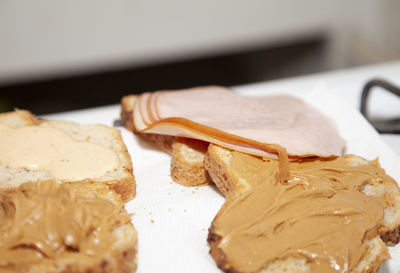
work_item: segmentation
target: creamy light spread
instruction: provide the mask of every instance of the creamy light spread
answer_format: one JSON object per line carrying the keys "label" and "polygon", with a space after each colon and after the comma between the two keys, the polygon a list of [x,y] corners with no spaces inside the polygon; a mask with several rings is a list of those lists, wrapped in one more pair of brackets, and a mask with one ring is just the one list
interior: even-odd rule
{"label": "creamy light spread", "polygon": [[71,256],[76,261],[81,261],[84,265],[84,260],[93,257],[102,257],[105,252],[109,252],[115,239],[112,231],[117,227],[130,222],[129,215],[119,206],[105,199],[84,197],[76,194],[64,184],[57,184],[51,181],[43,181],[43,182],[23,184],[17,192],[0,195],[0,271],[5,270],[23,272],[35,265],[46,267],[56,260]]}
{"label": "creamy light spread", "polygon": [[40,126],[28,126],[14,129],[0,124],[0,164],[4,165],[11,168],[24,168],[33,171],[43,170],[47,171],[54,177],[61,180],[80,180],[90,178],[94,179],[100,177],[118,167],[119,159],[114,151],[105,147],[95,144],[87,142],[76,141],[65,133],[52,127]]}
{"label": "creamy light spread", "polygon": [[211,252],[214,258],[224,260],[219,262],[238,272],[257,272],[277,260],[284,260],[291,257],[305,259],[311,266],[311,272],[350,272],[367,254],[367,241],[378,235],[378,229],[383,223],[383,208],[392,201],[386,197],[368,197],[362,191],[366,184],[382,183],[383,179],[390,179],[376,161],[360,165],[351,164],[343,157],[332,160],[313,159],[290,163],[287,182],[277,182],[278,162],[274,160],[264,160],[233,151],[230,166],[226,173],[238,182],[243,181],[249,184],[249,190],[242,193],[234,192],[228,194],[226,202],[213,222],[212,232],[221,237],[217,249],[213,248]]}

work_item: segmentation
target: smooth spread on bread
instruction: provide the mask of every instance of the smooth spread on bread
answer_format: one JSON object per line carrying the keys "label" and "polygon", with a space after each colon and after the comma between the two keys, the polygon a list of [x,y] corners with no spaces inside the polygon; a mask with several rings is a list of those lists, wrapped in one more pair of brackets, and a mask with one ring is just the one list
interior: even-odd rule
{"label": "smooth spread on bread", "polygon": [[[30,126],[47,127],[53,128],[64,133],[76,141],[84,143],[92,143],[104,147],[113,151],[118,158],[118,166],[112,170],[99,177],[92,179],[75,179],[67,181],[69,183],[78,183],[82,182],[89,186],[94,183],[104,183],[112,190],[119,194],[124,202],[132,199],[135,195],[136,189],[134,177],[132,173],[132,163],[120,133],[117,129],[102,125],[80,125],[72,122],[37,119],[30,111],[18,110],[13,112],[0,114],[0,124],[12,128],[21,128]],[[45,170],[29,170],[25,168],[13,168],[0,164],[0,190],[11,191],[23,183],[32,181],[47,180],[54,180],[58,182],[63,182],[62,180],[52,175]]]}
{"label": "smooth spread on bread", "polygon": [[191,186],[206,185],[212,182],[207,173],[204,167],[203,160],[208,146],[208,142],[187,138],[156,134],[144,133],[138,133],[135,128],[133,122],[133,113],[135,102],[137,96],[133,95],[122,97],[121,104],[121,122],[126,128],[165,151],[171,155],[171,178],[177,183],[187,186]]}
{"label": "smooth spread on bread", "polygon": [[25,182],[16,191],[8,193],[4,192],[0,193],[0,272],[30,272],[34,273],[49,272],[116,272],[132,273],[136,268],[137,240],[136,232],[130,220],[129,214],[125,211],[118,195],[111,191],[103,184],[96,184],[97,191],[67,183],[58,184],[54,181]]}
{"label": "smooth spread on bread", "polygon": [[[272,177],[268,169],[269,163],[261,158],[243,154],[210,144],[205,160],[205,166],[213,180],[226,198],[224,206],[214,220],[209,232],[209,241],[213,258],[221,269],[227,272],[243,272],[230,263],[230,256],[223,252],[222,247],[229,239],[220,234],[220,220],[226,209],[230,207],[233,200],[243,198],[257,188],[254,181],[257,174]],[[391,244],[399,242],[400,211],[400,192],[397,183],[387,175],[379,166],[377,162],[369,162],[357,156],[348,155],[336,160],[342,160],[341,166],[347,167],[350,175],[353,167],[361,166],[371,166],[371,173],[377,176],[373,179],[365,180],[360,177],[361,185],[355,185],[358,191],[368,196],[373,196],[384,203],[383,221],[378,230],[379,234],[366,242],[366,254],[363,258],[351,272],[376,272],[384,261],[389,258],[388,252],[384,242]],[[311,269],[309,259],[298,257],[280,257],[268,264],[268,266],[256,272],[309,272]],[[330,171],[330,161],[321,161],[321,165],[328,163],[326,169]],[[340,183],[340,179],[336,181],[333,175],[331,184]],[[286,224],[282,223],[277,229],[281,230]],[[313,225],[308,228],[313,231]],[[342,245],[347,242],[337,242]],[[244,165],[237,166],[238,162]],[[242,161],[237,160],[237,155]],[[297,234],[301,237],[305,234]],[[232,158],[236,159],[232,163]],[[244,254],[246,250],[242,248]],[[269,247],[274,248],[271,244]]]}
{"label": "smooth spread on bread", "polygon": [[[15,167],[13,160],[0,159],[0,258],[0,272],[134,272],[137,264],[137,235],[130,219],[130,215],[124,210],[124,203],[135,196],[135,184],[130,157],[117,129],[101,125],[80,125],[75,123],[62,121],[53,121],[38,119],[28,111],[18,110],[14,112],[0,114],[1,144],[4,150],[0,151],[2,155],[7,155],[14,159],[19,167]],[[68,162],[76,157],[67,154],[76,152],[84,159],[88,158],[94,162]],[[47,132],[60,137],[61,141],[57,142],[45,135]],[[58,145],[46,151],[37,150],[43,145],[48,146]],[[97,162],[111,162],[113,166],[96,166]],[[65,163],[61,164],[51,161],[47,162],[48,158],[59,159]],[[47,170],[40,167],[43,162],[53,168]],[[104,154],[109,155],[112,159],[99,158]],[[97,167],[106,173],[98,175]],[[23,147],[28,147],[31,151],[23,151]],[[83,153],[97,152],[88,156]],[[60,152],[61,156],[51,155]],[[62,166],[70,167],[63,171]],[[88,171],[85,167],[95,168]],[[19,140],[14,142],[13,136]],[[76,170],[84,171],[77,174]],[[24,137],[29,139],[24,143]],[[25,157],[24,152],[30,156]]]}

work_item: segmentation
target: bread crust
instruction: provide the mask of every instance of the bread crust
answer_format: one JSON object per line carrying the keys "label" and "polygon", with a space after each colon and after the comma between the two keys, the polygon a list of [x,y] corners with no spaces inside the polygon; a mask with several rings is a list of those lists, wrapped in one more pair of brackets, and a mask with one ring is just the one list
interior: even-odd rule
{"label": "bread crust", "polygon": [[133,122],[133,114],[134,104],[137,96],[135,95],[130,95],[123,97],[121,100],[121,109],[120,116],[121,122],[125,128],[133,132],[136,132]]}
{"label": "bread crust", "polygon": [[398,244],[400,241],[400,225],[399,227],[395,227],[394,229],[387,231],[382,234],[381,233],[382,240],[386,243],[394,245]]}
{"label": "bread crust", "polygon": [[205,168],[203,163],[204,157],[208,147],[208,143],[203,141],[196,140],[185,138],[177,137],[172,146],[171,165],[171,177],[175,182],[185,186],[200,186],[209,184],[211,180]]}
{"label": "bread crust", "polygon": [[15,109],[15,111],[13,112],[0,113],[0,123],[8,126],[12,128],[16,128],[26,126],[33,125],[37,125],[40,121],[29,111],[25,110]]}
{"label": "bread crust", "polygon": [[223,271],[227,273],[235,273],[237,272],[233,269],[229,268],[229,267],[226,261],[226,256],[222,250],[218,247],[222,238],[221,236],[217,234],[214,230],[215,229],[213,223],[209,229],[209,231],[207,241],[209,243],[210,247],[210,254],[216,263],[218,267],[219,268]]}

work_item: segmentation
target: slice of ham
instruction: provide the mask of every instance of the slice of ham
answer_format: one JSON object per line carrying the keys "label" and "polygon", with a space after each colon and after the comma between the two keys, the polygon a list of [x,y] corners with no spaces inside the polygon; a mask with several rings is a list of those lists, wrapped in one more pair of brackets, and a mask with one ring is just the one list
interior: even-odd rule
{"label": "slice of ham", "polygon": [[145,133],[153,133],[187,137],[202,140],[247,153],[263,156],[275,157],[279,151],[274,145],[278,144],[286,149],[289,157],[308,157],[313,156],[326,157],[339,156],[344,152],[345,143],[336,130],[334,124],[314,108],[297,98],[289,96],[278,96],[252,97],[242,96],[226,88],[211,86],[175,91],[160,91],[153,93],[145,93],[138,97],[134,109],[134,123],[137,131]]}

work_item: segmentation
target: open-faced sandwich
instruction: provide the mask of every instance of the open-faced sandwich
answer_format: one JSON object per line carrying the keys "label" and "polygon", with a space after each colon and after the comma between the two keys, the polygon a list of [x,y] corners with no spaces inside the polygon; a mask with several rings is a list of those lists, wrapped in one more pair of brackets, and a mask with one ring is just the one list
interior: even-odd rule
{"label": "open-faced sandwich", "polygon": [[389,256],[386,244],[397,244],[399,240],[400,210],[400,192],[397,183],[385,173],[377,160],[368,161],[356,155],[344,155],[345,143],[330,120],[300,99],[287,96],[245,97],[225,88],[212,86],[176,91],[163,91],[123,97],[121,119],[126,127],[143,138],[157,145],[171,154],[171,175],[174,181],[187,186],[202,185],[214,182],[227,199],[209,228],[210,253],[218,266],[225,272],[375,272]]}

